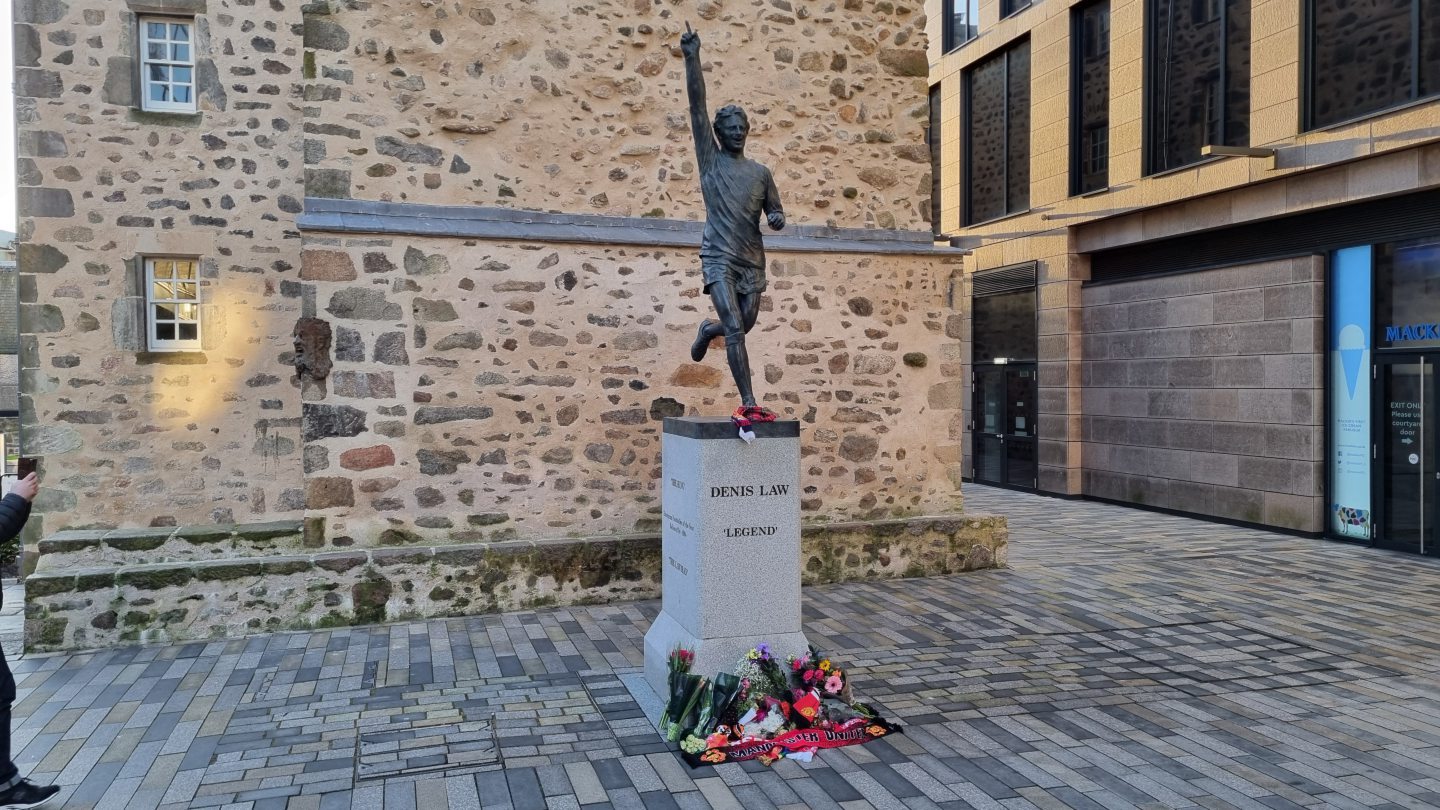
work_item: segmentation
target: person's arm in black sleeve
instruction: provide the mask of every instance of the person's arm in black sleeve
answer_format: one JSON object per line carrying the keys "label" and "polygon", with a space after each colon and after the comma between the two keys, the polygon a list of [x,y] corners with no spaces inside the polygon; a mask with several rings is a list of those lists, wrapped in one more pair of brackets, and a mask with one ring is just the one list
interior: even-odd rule
{"label": "person's arm in black sleeve", "polygon": [[31,502],[12,492],[0,500],[0,539],[7,540],[19,535],[27,521],[31,510]]}
{"label": "person's arm in black sleeve", "polygon": [[26,477],[16,482],[10,493],[0,500],[0,542],[5,542],[19,535],[30,515],[32,501],[38,490],[38,478],[32,473]]}

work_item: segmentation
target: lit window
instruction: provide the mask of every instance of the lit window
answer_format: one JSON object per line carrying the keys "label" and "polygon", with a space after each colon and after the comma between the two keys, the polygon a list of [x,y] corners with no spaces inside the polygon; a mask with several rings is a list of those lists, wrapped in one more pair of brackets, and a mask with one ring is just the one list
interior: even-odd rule
{"label": "lit window", "polygon": [[140,36],[142,90],[141,107],[147,111],[192,112],[196,111],[195,92],[195,60],[193,44],[193,23],[161,18],[141,18],[140,23]]}
{"label": "lit window", "polygon": [[199,290],[196,259],[155,257],[145,259],[148,295],[147,308],[148,348],[153,351],[192,351],[201,349],[200,332]]}

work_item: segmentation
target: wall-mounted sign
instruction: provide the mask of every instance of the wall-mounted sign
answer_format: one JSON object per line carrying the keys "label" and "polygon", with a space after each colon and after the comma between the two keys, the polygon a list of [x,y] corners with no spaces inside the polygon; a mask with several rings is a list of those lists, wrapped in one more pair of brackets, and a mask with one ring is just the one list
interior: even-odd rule
{"label": "wall-mounted sign", "polygon": [[1408,325],[1385,327],[1385,340],[1389,343],[1417,341],[1429,341],[1440,340],[1440,323],[1421,324]]}
{"label": "wall-mounted sign", "polygon": [[1329,350],[1331,354],[1330,410],[1332,449],[1330,462],[1331,530],[1339,535],[1368,539],[1371,535],[1370,487],[1371,483],[1370,356],[1372,333],[1371,306],[1372,298],[1371,247],[1365,246],[1337,251],[1333,256],[1331,277],[1334,291],[1330,316]]}

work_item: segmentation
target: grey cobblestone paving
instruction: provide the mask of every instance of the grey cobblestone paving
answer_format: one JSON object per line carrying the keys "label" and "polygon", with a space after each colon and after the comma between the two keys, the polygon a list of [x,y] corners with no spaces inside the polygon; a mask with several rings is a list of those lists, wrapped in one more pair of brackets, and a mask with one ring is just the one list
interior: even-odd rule
{"label": "grey cobblestone paving", "polygon": [[1440,562],[1089,503],[1066,502],[971,486],[968,508],[1011,517],[1011,569],[955,577],[820,587],[805,590],[806,627],[812,639],[848,664],[860,692],[906,726],[906,733],[864,746],[822,752],[812,763],[732,764],[692,773],[657,737],[623,682],[642,664],[643,635],[658,605],[633,603],[27,658],[12,662],[19,683],[13,742],[23,772],[64,785],[65,808],[448,809],[842,808],[846,810],[945,808],[1387,808],[1440,805]]}

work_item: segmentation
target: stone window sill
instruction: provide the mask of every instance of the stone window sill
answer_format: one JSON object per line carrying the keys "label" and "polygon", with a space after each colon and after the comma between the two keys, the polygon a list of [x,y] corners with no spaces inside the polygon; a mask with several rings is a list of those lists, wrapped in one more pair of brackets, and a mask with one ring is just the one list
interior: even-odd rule
{"label": "stone window sill", "polygon": [[130,122],[156,126],[173,126],[194,127],[203,122],[203,115],[199,112],[190,113],[176,112],[150,111],[135,107],[129,110],[128,118]]}
{"label": "stone window sill", "polygon": [[193,365],[204,364],[208,362],[208,358],[205,352],[200,350],[164,351],[158,351],[144,350],[136,353],[136,360],[138,365]]}

